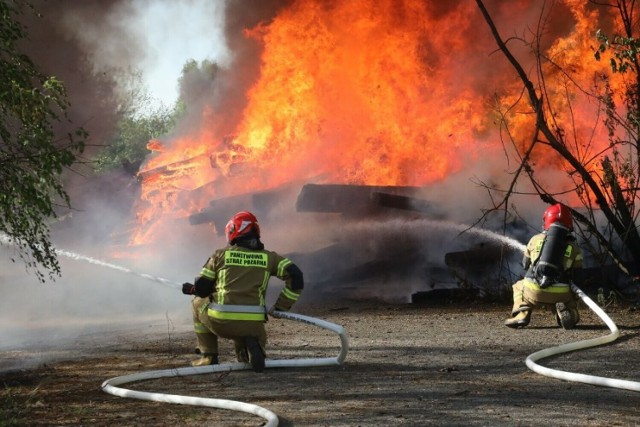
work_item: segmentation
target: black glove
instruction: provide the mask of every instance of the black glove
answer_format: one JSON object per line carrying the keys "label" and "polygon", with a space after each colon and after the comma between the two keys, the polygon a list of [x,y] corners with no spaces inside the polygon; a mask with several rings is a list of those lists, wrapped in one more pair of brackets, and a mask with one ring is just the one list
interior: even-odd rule
{"label": "black glove", "polygon": [[195,286],[192,284],[187,282],[182,285],[182,293],[186,295],[193,295],[195,291]]}

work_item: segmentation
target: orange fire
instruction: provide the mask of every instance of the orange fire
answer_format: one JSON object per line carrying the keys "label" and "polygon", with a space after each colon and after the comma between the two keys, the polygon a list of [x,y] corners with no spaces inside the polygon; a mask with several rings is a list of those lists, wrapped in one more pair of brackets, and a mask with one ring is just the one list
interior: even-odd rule
{"label": "orange fire", "polygon": [[[141,227],[133,240],[138,244],[149,240],[153,225],[162,217],[179,218],[204,208],[211,199],[273,188],[288,182],[304,181],[376,185],[403,185],[420,186],[433,184],[479,160],[500,157],[504,147],[496,135],[494,99],[498,90],[501,105],[515,104],[522,86],[500,53],[492,53],[497,47],[474,2],[426,2],[422,0],[359,0],[335,2],[320,0],[299,0],[279,12],[272,21],[244,31],[246,37],[263,45],[259,77],[247,92],[247,103],[231,135],[216,134],[216,111],[205,111],[202,129],[167,142],[152,141],[148,147],[154,152],[141,172],[142,194],[137,213]],[[598,107],[592,100],[583,102],[568,78],[590,88],[596,74],[605,72],[606,63],[593,60],[594,33],[600,16],[587,8],[583,1],[571,0],[562,5],[571,18],[568,27],[544,52],[570,75],[554,71],[550,66],[547,90],[553,93],[571,90],[571,107],[572,117],[559,115],[560,123],[573,123],[580,138],[592,131]],[[493,7],[505,37],[512,34],[511,22],[524,28],[532,23],[512,19],[528,9],[535,24],[540,12],[538,2],[504,2]],[[526,109],[523,103],[508,115],[518,146],[530,143],[533,117],[517,113]],[[542,149],[535,152],[537,164],[562,164]],[[197,189],[203,189],[188,208],[175,202],[183,195]],[[606,145],[606,134],[595,134]]]}

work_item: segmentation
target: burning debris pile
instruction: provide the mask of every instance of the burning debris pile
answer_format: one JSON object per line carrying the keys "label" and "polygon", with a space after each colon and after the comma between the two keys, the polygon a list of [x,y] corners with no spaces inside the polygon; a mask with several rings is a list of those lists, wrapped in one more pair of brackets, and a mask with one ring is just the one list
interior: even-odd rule
{"label": "burning debris pile", "polygon": [[[508,62],[486,58],[496,46],[473,1],[425,2],[419,0],[339,2],[292,1],[274,10],[271,18],[228,35],[237,55],[228,70],[220,69],[211,85],[211,100],[192,110],[181,132],[150,143],[151,154],[139,174],[143,190],[136,211],[137,229],[131,244],[151,244],[159,230],[173,228],[178,220],[194,228],[207,224],[219,233],[228,217],[237,210],[253,210],[263,223],[288,226],[287,236],[302,236],[309,223],[320,224],[311,239],[325,234],[325,246],[302,245],[318,259],[334,260],[339,267],[330,274],[318,272],[316,283],[351,283],[406,271],[412,286],[424,287],[434,280],[436,270],[447,271],[443,256],[458,282],[474,281],[493,265],[505,266],[502,245],[475,239],[449,246],[435,222],[449,217],[453,205],[471,221],[480,215],[479,203],[466,182],[437,199],[422,197],[423,189],[436,187],[458,174],[481,177],[495,189],[511,178],[500,161],[506,148],[494,131],[497,114],[489,101],[500,87],[500,103],[515,104],[508,94],[521,94]],[[576,59],[592,56],[589,28],[596,28],[598,15],[580,2],[558,2],[549,16],[549,55],[556,55],[569,44]],[[497,2],[492,6],[496,19],[508,19],[512,28],[529,28],[528,18],[539,15],[541,7],[533,2]],[[514,145],[531,141],[531,117],[513,117]],[[562,165],[542,147],[531,153],[532,160],[557,172]],[[591,83],[596,67],[567,65],[576,81]],[[589,104],[576,103],[576,124],[590,123]],[[546,81],[547,88],[567,89],[561,79]],[[238,25],[241,6],[230,6]],[[473,275],[463,273],[463,265],[473,265]]]}
{"label": "burning debris pile", "polygon": [[[487,60],[487,54],[495,50],[495,43],[475,4],[463,1],[427,3],[418,0],[342,2],[294,1],[275,9],[269,19],[237,30],[242,6],[228,6],[234,26],[228,29],[229,43],[237,50],[234,62],[226,69],[219,68],[210,85],[210,102],[202,104],[207,94],[200,92],[179,133],[150,143],[151,154],[139,174],[142,181],[141,202],[136,212],[142,228],[164,215],[184,218],[207,207],[210,200],[310,183],[390,187],[419,187],[436,185],[456,173],[478,170],[495,182],[504,180],[503,164],[493,165],[493,159],[503,157],[504,147],[495,133],[495,111],[488,101],[499,87],[504,93],[520,93],[518,83],[514,83],[512,69],[506,61]],[[597,14],[576,2],[559,2],[550,18],[550,50],[554,52],[570,43],[576,55],[592,58],[589,28],[597,28]],[[494,4],[496,19],[508,19],[513,28],[529,28],[529,17],[541,12],[538,4]],[[412,194],[385,194],[383,189],[376,204],[401,206]],[[530,118],[523,117],[521,125],[515,124],[517,143],[530,140]],[[558,163],[542,151],[531,153],[538,165]],[[582,66],[583,75],[573,75],[590,82],[596,69]],[[148,231],[142,231],[134,238],[139,244],[151,240]],[[452,56],[452,46],[465,52]],[[579,104],[576,114],[588,116]]]}
{"label": "burning debris pile", "polygon": [[[303,184],[295,202],[295,208],[296,212],[339,213],[346,217],[366,217],[392,215],[403,215],[397,212],[391,213],[388,208],[411,212],[421,212],[432,218],[440,218],[444,216],[436,205],[414,196],[422,190],[418,187],[372,186],[360,185],[334,184]],[[264,217],[276,207],[291,191],[295,191],[299,186],[288,184],[277,189],[211,200],[208,207],[197,213],[189,216],[189,222],[194,225],[210,222],[221,232],[228,218],[236,212],[242,210],[249,210],[256,213],[260,217]]]}
{"label": "burning debris pile", "polygon": [[[422,1],[368,1],[355,3],[295,2],[278,10],[272,19],[230,36],[239,53],[229,70],[220,70],[212,84],[211,101],[200,110],[193,111],[185,121],[196,125],[178,135],[171,135],[148,145],[152,152],[139,174],[142,181],[141,199],[136,210],[139,231],[133,239],[135,244],[144,244],[153,240],[155,224],[162,222],[162,218],[184,218],[208,208],[211,200],[275,190],[293,183],[335,183],[347,185],[392,187],[421,186],[435,183],[463,167],[463,159],[474,159],[478,148],[476,135],[486,131],[486,125],[491,119],[484,107],[484,97],[462,89],[454,56],[439,56],[438,70],[427,73],[429,51],[440,48],[429,29],[440,24],[449,26],[458,12],[475,10],[463,3],[432,10]],[[404,203],[394,194],[381,194],[377,205]],[[242,54],[258,51],[260,61]],[[457,26],[459,35],[471,31]]]}
{"label": "burning debris pile", "polygon": [[[295,185],[289,184],[278,189],[211,200],[207,208],[189,217],[190,225],[210,224],[221,234],[229,217],[239,210],[250,210],[267,223],[265,229],[276,227],[280,219],[272,214],[284,203],[289,205],[289,212],[280,211],[285,222],[293,224],[292,209],[307,224],[312,223],[329,238],[316,246],[308,244],[288,254],[303,268],[307,282],[320,294],[370,294],[382,285],[384,289],[379,297],[406,300],[412,295],[423,295],[435,290],[464,289],[475,296],[499,293],[499,285],[510,279],[509,265],[513,260],[514,251],[496,241],[470,238],[452,246],[450,241],[456,233],[446,228],[446,214],[438,204],[419,197],[424,190],[419,187],[367,186],[336,184],[313,184]],[[446,253],[448,247],[466,247],[475,244],[477,248]],[[303,236],[301,241],[308,242]]]}

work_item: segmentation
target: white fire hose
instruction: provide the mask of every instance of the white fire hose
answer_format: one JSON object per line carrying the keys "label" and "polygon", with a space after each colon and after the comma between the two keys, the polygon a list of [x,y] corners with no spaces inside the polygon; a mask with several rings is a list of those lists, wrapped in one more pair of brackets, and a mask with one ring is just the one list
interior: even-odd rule
{"label": "white fire hose", "polygon": [[[256,405],[231,400],[211,398],[203,398],[188,396],[137,391],[123,388],[117,386],[128,383],[139,381],[169,377],[183,376],[250,369],[251,365],[243,363],[226,363],[214,365],[195,367],[189,367],[142,372],[112,378],[102,382],[102,390],[112,395],[143,400],[226,409],[248,413],[261,417],[268,422],[263,426],[270,427],[278,426],[279,422],[277,415],[271,411]],[[272,311],[274,317],[302,322],[334,332],[339,335],[341,343],[340,353],[335,357],[282,360],[265,360],[265,368],[305,367],[341,365],[347,356],[349,344],[347,333],[343,327],[320,319],[289,312]]]}
{"label": "white fire hose", "polygon": [[[544,349],[533,353],[528,356],[525,361],[527,367],[533,371],[542,375],[567,381],[584,383],[601,386],[624,389],[635,391],[640,391],[640,382],[616,379],[569,372],[543,367],[535,362],[551,356],[594,347],[615,341],[620,335],[618,328],[611,318],[591,299],[581,290],[575,284],[571,284],[572,291],[590,308],[594,311],[609,328],[611,332],[609,335],[595,338],[561,345]],[[526,246],[510,238],[503,236],[496,236],[505,244],[522,252],[525,250]]]}
{"label": "white fire hose", "polygon": [[598,315],[606,324],[612,332],[608,335],[566,344],[544,349],[531,354],[527,357],[526,362],[527,367],[533,371],[542,375],[567,381],[578,382],[601,386],[631,390],[632,391],[640,391],[640,382],[609,378],[569,372],[543,367],[535,362],[551,356],[593,347],[609,343],[615,341],[619,336],[619,331],[616,325],[608,315],[591,299],[574,284],[571,285],[573,292]]}
{"label": "white fire hose", "polygon": [[[206,398],[137,391],[122,388],[117,386],[133,382],[161,378],[250,369],[251,365],[243,363],[228,363],[197,367],[187,367],[164,370],[148,371],[115,377],[104,381],[101,387],[107,393],[117,396],[152,401],[227,409],[253,414],[268,420],[265,426],[274,427],[278,425],[279,421],[276,414],[259,406],[241,402],[223,399]],[[302,322],[334,332],[339,335],[341,343],[340,353],[335,357],[282,360],[265,360],[265,368],[294,367],[307,367],[337,365],[341,365],[346,358],[349,346],[348,335],[343,327],[320,319],[288,312],[272,311],[274,317]],[[169,286],[173,288],[179,285],[166,279],[148,274],[140,273],[130,269],[72,252],[59,249],[55,249],[56,253],[72,259],[83,261],[131,274]],[[0,244],[12,244],[13,240],[4,233],[0,233]]]}
{"label": "white fire hose", "polygon": [[[208,373],[249,369],[250,365],[242,363],[228,363],[199,367],[188,367],[165,370],[151,371],[116,377],[104,381],[101,388],[106,392],[116,396],[163,402],[229,409],[257,415],[267,420],[266,426],[273,427],[278,425],[278,418],[274,413],[256,405],[223,399],[203,398],[134,391],[115,386],[132,382],[166,377],[194,375]],[[640,391],[640,382],[573,373],[544,367],[535,362],[551,356],[594,347],[615,341],[619,336],[619,330],[610,317],[592,300],[573,283],[572,291],[602,319],[612,332],[608,335],[547,348],[533,353],[527,357],[525,363],[529,369],[542,375],[567,381],[580,382],[595,385],[636,391]],[[293,313],[275,311],[274,317],[298,321],[329,330],[338,334],[341,341],[341,349],[339,355],[333,358],[317,358],[282,360],[265,360],[265,367],[301,367],[335,365],[341,365],[348,353],[348,336],[342,326],[318,319]],[[71,252],[55,249],[58,254],[132,274],[173,287],[177,285],[168,280],[147,274],[142,274],[129,269]],[[525,246],[516,240],[485,230],[474,230],[479,234],[495,239],[517,250],[524,251]],[[12,243],[12,239],[0,232],[0,243]],[[448,227],[468,230],[468,226],[446,223]]]}

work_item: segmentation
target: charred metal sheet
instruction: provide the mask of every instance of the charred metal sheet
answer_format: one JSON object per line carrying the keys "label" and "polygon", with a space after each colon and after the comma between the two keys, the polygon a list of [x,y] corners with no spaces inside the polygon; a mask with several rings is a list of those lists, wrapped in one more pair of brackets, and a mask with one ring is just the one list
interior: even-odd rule
{"label": "charred metal sheet", "polygon": [[446,216],[437,205],[432,202],[422,199],[410,196],[373,191],[371,195],[371,199],[374,204],[384,207],[423,213],[428,215],[431,219],[441,219],[446,217]]}
{"label": "charred metal sheet", "polygon": [[290,186],[284,186],[275,189],[252,193],[220,198],[211,200],[208,207],[200,211],[189,216],[189,224],[194,225],[209,223],[213,223],[217,231],[221,234],[227,222],[231,216],[240,211],[250,211],[256,215],[259,219],[264,218],[280,204],[292,197],[293,191]]}
{"label": "charred metal sheet", "polygon": [[373,194],[380,193],[388,195],[400,195],[411,196],[416,194],[421,189],[417,187],[350,185],[346,184],[306,184],[301,189],[296,202],[296,211],[301,212],[344,213],[355,213],[374,214],[384,209],[377,201],[380,197]]}

